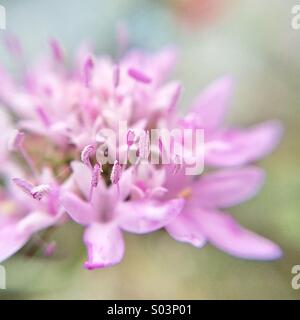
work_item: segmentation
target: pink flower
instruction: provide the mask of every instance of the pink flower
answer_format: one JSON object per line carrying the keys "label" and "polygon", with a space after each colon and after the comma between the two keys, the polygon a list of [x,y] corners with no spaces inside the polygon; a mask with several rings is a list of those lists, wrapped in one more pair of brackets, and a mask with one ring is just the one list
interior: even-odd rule
{"label": "pink flower", "polygon": [[122,230],[134,233],[141,234],[151,232],[161,228],[177,216],[180,212],[184,202],[184,199],[172,199],[167,201],[161,202],[148,199],[137,201],[126,201],[130,195],[132,186],[132,169],[125,170],[119,180],[119,192],[114,184],[107,188],[101,179],[93,191],[93,197],[89,200],[89,195],[92,178],[90,170],[84,164],[77,162],[73,162],[72,166],[75,185],[81,193],[81,197],[71,192],[66,192],[62,197],[62,204],[73,220],[82,225],[86,226],[84,237],[84,242],[88,251],[88,260],[85,264],[86,268],[91,269],[107,267],[118,263],[122,260],[124,253],[124,242]]}
{"label": "pink flower", "polygon": [[74,70],[64,70],[62,63],[62,50],[56,40],[50,41],[51,55],[30,68],[24,82],[20,84],[15,82],[5,71],[0,69],[0,80],[2,85],[0,89],[0,98],[19,118],[18,125],[19,129],[26,130],[34,134],[42,135],[62,147],[67,146],[70,142],[76,145],[80,149],[89,144],[93,144],[98,131],[101,127],[117,128],[119,121],[126,120],[130,126],[153,115],[162,108],[167,108],[171,102],[161,95],[165,89],[159,87],[167,76],[175,60],[174,50],[167,49],[157,54],[150,54],[136,50],[130,52],[118,63],[118,69],[112,59],[103,56],[95,57],[89,49],[80,48]]}
{"label": "pink flower", "polygon": [[[5,107],[0,123],[0,177],[5,183],[1,186],[0,209],[0,262],[16,252],[39,231],[51,226],[58,227],[69,215],[74,222],[84,226],[84,241],[89,256],[84,266],[89,269],[108,267],[120,262],[125,254],[123,232],[142,234],[152,232],[164,228],[176,240],[189,243],[199,248],[208,242],[234,256],[249,259],[274,259],[282,255],[279,247],[270,241],[242,227],[230,215],[221,211],[247,200],[257,193],[263,181],[264,176],[261,170],[249,164],[269,154],[277,144],[283,131],[278,121],[269,121],[247,129],[230,128],[223,123],[229,106],[233,84],[229,77],[221,78],[202,92],[186,115],[182,116],[177,109],[180,100],[181,86],[177,81],[166,82],[176,59],[175,51],[170,48],[152,54],[139,50],[131,50],[118,61],[106,56],[96,56],[89,46],[82,46],[75,55],[71,68],[66,68],[64,51],[57,41],[51,40],[49,54],[27,70],[21,81],[14,80],[4,68],[0,66],[0,99]],[[160,138],[157,146],[153,146],[152,129],[175,129],[181,132],[187,130],[192,133],[204,129],[204,149],[195,155],[196,160],[204,155],[205,165],[217,171],[194,177],[185,175],[186,160],[194,156],[192,150],[196,143],[186,146],[182,137],[173,138],[169,151]],[[122,138],[113,139],[124,122],[128,125]],[[153,153],[160,161],[166,154],[170,159],[170,163],[152,163]],[[47,255],[52,253],[54,246],[50,245],[43,250]],[[175,152],[180,145],[187,154],[182,155]],[[132,156],[135,160],[129,164],[122,161]]]}
{"label": "pink flower", "polygon": [[190,111],[180,123],[185,128],[199,128],[204,129],[205,135],[205,161],[206,165],[217,166],[236,166],[246,164],[261,159],[272,151],[277,145],[280,140],[282,133],[282,125],[277,121],[268,121],[252,127],[248,129],[243,129],[229,128],[223,124],[228,109],[232,94],[233,82],[230,77],[225,77],[218,80],[205,89],[194,102]]}
{"label": "pink flower", "polygon": [[48,170],[44,170],[40,178],[41,182],[48,183],[36,187],[25,180],[19,178],[15,178],[15,182],[10,183],[9,193],[4,192],[0,201],[0,262],[14,254],[24,246],[30,239],[36,233],[51,226],[58,225],[64,210],[60,207],[59,200],[59,189],[53,178]]}
{"label": "pink flower", "polygon": [[278,258],[282,255],[280,248],[269,240],[250,231],[239,225],[231,215],[220,210],[239,204],[253,197],[259,190],[264,180],[264,174],[262,170],[256,167],[243,167],[245,168],[228,169],[209,174],[204,175],[196,181],[192,181],[183,177],[181,172],[178,176],[169,174],[165,185],[169,192],[168,196],[174,197],[175,194],[185,199],[185,204],[181,214],[174,219],[171,223],[166,226],[166,230],[174,239],[182,242],[186,242],[196,247],[201,247],[209,242],[218,248],[234,256],[246,259],[269,260]]}

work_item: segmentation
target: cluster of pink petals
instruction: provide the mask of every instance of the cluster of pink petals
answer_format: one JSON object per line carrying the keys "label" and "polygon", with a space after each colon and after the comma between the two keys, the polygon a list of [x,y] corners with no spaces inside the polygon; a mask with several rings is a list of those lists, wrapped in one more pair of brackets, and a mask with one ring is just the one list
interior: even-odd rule
{"label": "cluster of pink petals", "polygon": [[[223,77],[204,90],[195,101],[188,114],[182,116],[177,109],[181,88],[179,82],[167,80],[176,58],[173,50],[168,48],[158,53],[152,54],[137,50],[132,50],[117,62],[107,56],[95,56],[88,47],[82,47],[77,53],[72,68],[67,67],[63,51],[56,41],[51,41],[50,54],[25,71],[21,81],[16,81],[2,65],[0,69],[1,130],[0,157],[1,188],[0,195],[0,262],[14,254],[28,242],[38,239],[41,230],[51,227],[57,227],[69,220],[84,226],[84,241],[89,255],[84,267],[91,269],[106,267],[119,263],[123,259],[125,249],[123,232],[139,234],[148,233],[164,228],[173,239],[201,248],[208,243],[234,256],[247,259],[275,259],[281,256],[281,249],[269,240],[244,228],[228,213],[222,211],[252,198],[260,189],[264,181],[264,171],[250,164],[269,154],[280,140],[282,129],[278,121],[269,121],[247,129],[229,128],[224,125],[224,117],[228,111],[233,85],[230,77]],[[204,129],[205,141],[205,168],[215,169],[196,177],[186,175],[182,167],[174,165],[154,165],[148,162],[147,136],[135,137],[134,128],[146,129],[159,128]],[[120,165],[116,158],[114,164],[106,167],[96,161],[95,151],[103,142],[98,133],[102,127],[117,130],[120,121],[126,121],[132,130],[128,132],[127,147],[137,144],[138,153],[142,161],[133,166]]]}

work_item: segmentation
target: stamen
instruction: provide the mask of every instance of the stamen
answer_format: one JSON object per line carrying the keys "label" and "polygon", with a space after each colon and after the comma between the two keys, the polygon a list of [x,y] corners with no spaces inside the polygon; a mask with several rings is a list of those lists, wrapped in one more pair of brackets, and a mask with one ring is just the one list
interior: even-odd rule
{"label": "stamen", "polygon": [[117,187],[117,191],[118,199],[120,196],[120,190],[119,181],[121,177],[122,169],[121,165],[119,164],[118,160],[115,160],[111,173],[110,179],[113,185],[114,183]]}
{"label": "stamen", "polygon": [[143,131],[143,132],[140,137],[139,142],[139,157],[144,160],[147,160],[149,156],[150,152],[150,138],[149,131]]}
{"label": "stamen", "polygon": [[49,43],[52,53],[54,60],[59,63],[63,61],[64,55],[63,56],[63,51],[59,43],[56,39],[51,39],[49,42]]}
{"label": "stamen", "polygon": [[46,127],[49,127],[51,124],[50,120],[44,109],[40,106],[39,105],[36,109],[36,111],[41,120]]}
{"label": "stamen", "polygon": [[92,77],[92,72],[94,68],[94,63],[92,58],[90,57],[88,57],[84,65],[84,82],[87,88],[88,87],[90,86],[90,82]]}
{"label": "stamen", "polygon": [[90,168],[92,169],[92,165],[90,160],[90,156],[95,152],[95,147],[92,145],[88,145],[82,150],[81,155],[81,161]]}
{"label": "stamen", "polygon": [[37,186],[33,188],[32,187],[31,194],[35,200],[41,200],[44,196],[48,195],[51,189],[49,185],[45,184],[42,184]]}
{"label": "stamen", "polygon": [[96,163],[93,170],[92,176],[92,180],[91,184],[93,187],[97,187],[99,181],[99,177],[102,172],[103,172],[102,167],[102,165],[98,163]]}
{"label": "stamen", "polygon": [[32,160],[28,154],[23,147],[20,150],[21,153],[24,159],[28,165],[35,176],[38,176],[37,171],[34,165]]}
{"label": "stamen", "polygon": [[24,133],[17,130],[15,130],[9,142],[9,150],[14,151],[19,151],[22,146],[24,141],[25,135]]}
{"label": "stamen", "polygon": [[102,167],[102,165],[98,163],[96,163],[93,169],[92,173],[92,177],[90,189],[89,198],[89,202],[91,202],[93,195],[93,189],[96,188],[99,182],[99,178],[101,173],[103,172]]}
{"label": "stamen", "polygon": [[128,68],[128,75],[135,80],[142,83],[149,84],[152,82],[151,78],[146,75],[135,69],[130,68],[129,70]]}
{"label": "stamen", "polygon": [[26,181],[26,180],[19,178],[12,178],[12,181],[23,191],[27,194],[29,195],[33,195],[31,193],[32,188],[34,187],[31,183]]}
{"label": "stamen", "polygon": [[12,181],[24,192],[32,197],[37,200],[40,200],[50,192],[51,190],[50,186],[46,184],[42,184],[37,186],[35,186],[29,182],[23,179],[19,178],[13,178]]}
{"label": "stamen", "polygon": [[159,153],[162,155],[164,153],[164,149],[163,142],[160,136],[159,138],[159,142],[158,140],[159,148]]}
{"label": "stamen", "polygon": [[129,147],[133,145],[135,141],[135,135],[133,131],[132,130],[128,130],[127,137],[127,146]]}
{"label": "stamen", "polygon": [[110,179],[113,184],[118,184],[118,183],[120,179],[122,170],[121,166],[118,161],[119,160],[115,160],[111,173]]}
{"label": "stamen", "polygon": [[25,135],[23,132],[17,131],[16,131],[10,142],[9,146],[11,151],[16,151],[20,152],[25,161],[32,172],[35,176],[39,176],[38,175],[37,171],[32,160],[24,148],[23,143],[24,145]]}
{"label": "stamen", "polygon": [[174,157],[173,163],[174,165],[173,171],[173,175],[177,174],[177,173],[182,167],[182,160],[181,158],[177,153]]}

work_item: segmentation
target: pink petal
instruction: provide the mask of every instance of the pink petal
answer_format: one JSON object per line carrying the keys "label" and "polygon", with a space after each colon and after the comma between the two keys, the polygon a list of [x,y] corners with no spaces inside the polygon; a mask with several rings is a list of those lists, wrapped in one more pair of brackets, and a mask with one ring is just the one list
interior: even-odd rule
{"label": "pink petal", "polygon": [[87,225],[93,222],[97,219],[97,213],[90,204],[82,200],[78,197],[75,195],[71,193],[65,193],[61,198],[61,203],[64,208],[73,220],[80,224],[85,225]]}
{"label": "pink petal", "polygon": [[162,111],[172,112],[174,111],[179,99],[181,92],[181,87],[179,83],[174,81],[167,84],[160,89],[158,91],[154,99],[153,106],[154,104],[155,110]]}
{"label": "pink petal", "polygon": [[90,144],[86,146],[85,146],[82,151],[81,154],[81,160],[85,165],[91,169],[92,167],[90,160],[90,158],[94,153],[95,155],[95,146]]}
{"label": "pink petal", "polygon": [[110,180],[112,184],[118,184],[119,181],[121,177],[122,173],[122,169],[121,165],[120,165],[118,160],[115,160],[114,164],[111,171]]}
{"label": "pink petal", "polygon": [[20,128],[28,131],[32,133],[43,135],[45,135],[47,131],[47,129],[40,123],[34,120],[20,120],[18,124]]}
{"label": "pink petal", "polygon": [[86,198],[90,197],[89,196],[90,189],[91,185],[91,180],[92,178],[91,171],[87,166],[82,163],[78,161],[72,161],[71,165],[73,172],[73,176],[76,184],[79,189]]}
{"label": "pink petal", "polygon": [[131,68],[128,71],[128,75],[137,81],[140,82],[147,84],[151,83],[152,79],[145,74],[138,70]]}
{"label": "pink petal", "polygon": [[177,59],[177,51],[175,47],[165,47],[152,57],[153,59],[154,60],[150,61],[149,66],[152,70],[155,70],[155,78],[157,82],[157,84],[163,83],[168,78],[174,67],[176,63]]}
{"label": "pink petal", "polygon": [[29,213],[23,217],[19,217],[0,219],[0,262],[6,259],[18,251],[23,247],[33,234],[37,232],[55,224],[60,218],[62,214],[58,214],[54,216],[41,211],[34,211]]}
{"label": "pink petal", "polygon": [[[71,165],[73,172],[73,176],[76,184],[79,189],[85,197],[87,200],[89,197],[90,190],[91,186],[92,178],[92,173],[90,169],[85,165],[82,163],[78,161],[72,161]],[[106,189],[106,187],[105,187],[102,179],[99,179],[96,190],[100,192],[104,189]]]}
{"label": "pink petal", "polygon": [[179,170],[175,175],[174,172],[174,166],[170,165],[165,165],[164,169],[166,173],[166,179],[164,184],[165,188],[169,190],[168,194],[170,194],[175,197],[176,196],[185,188],[188,187],[191,182],[190,176],[186,175],[184,169]]}
{"label": "pink petal", "polygon": [[194,201],[204,206],[219,208],[229,207],[245,201],[253,197],[260,189],[264,181],[264,171],[254,166],[252,167],[247,167],[239,169],[228,169],[213,173],[211,173],[201,176],[199,180],[194,183],[193,192],[193,197]]}
{"label": "pink petal", "polygon": [[197,222],[210,243],[211,243],[218,248],[234,256],[246,259],[263,260],[271,260],[280,258],[282,254],[281,249],[271,241],[244,228],[237,223],[231,215],[213,211],[204,211],[204,210],[195,215]]}
{"label": "pink petal", "polygon": [[119,215],[119,224],[121,228],[127,231],[140,234],[145,233],[151,232],[159,229],[163,227],[172,221],[181,211],[183,207],[184,203],[184,199],[174,199],[169,201],[164,202],[144,201],[138,201],[124,202],[119,204],[116,210]]}
{"label": "pink petal", "polygon": [[133,168],[131,167],[122,172],[121,178],[120,178],[119,182],[120,198],[124,200],[125,199],[129,196],[133,183]]}
{"label": "pink petal", "polygon": [[217,135],[214,138],[220,146],[221,147],[208,148],[205,158],[207,164],[219,166],[228,166],[241,165],[261,159],[271,152],[278,144],[282,135],[283,127],[278,121],[269,121],[246,130],[228,130]]}
{"label": "pink petal", "polygon": [[87,248],[88,252],[88,261],[84,263],[87,269],[103,268],[112,266],[120,262],[124,255],[125,248],[122,233],[115,225],[107,223],[109,224],[93,224],[87,228],[84,234],[84,242]]}
{"label": "pink petal", "polygon": [[200,248],[204,246],[206,242],[206,239],[201,230],[197,225],[192,217],[182,212],[182,213],[173,220],[165,227],[170,236],[176,240],[181,242],[188,243],[198,248]]}
{"label": "pink petal", "polygon": [[30,238],[30,235],[25,233],[19,233],[17,229],[17,222],[19,221],[10,221],[5,225],[1,224],[0,237],[0,263],[8,258],[14,254],[22,248]]}
{"label": "pink petal", "polygon": [[169,75],[176,61],[177,55],[175,48],[167,47],[157,53],[152,54],[148,54],[144,51],[136,50],[129,51],[126,55],[122,60],[122,65],[131,68],[137,68],[143,70],[147,76],[151,78],[156,85],[163,83]]}
{"label": "pink petal", "polygon": [[50,226],[55,225],[61,217],[62,216],[60,213],[56,215],[51,215],[45,212],[41,211],[33,211],[20,220],[17,226],[18,232],[31,235]]}
{"label": "pink petal", "polygon": [[231,96],[232,96],[233,83],[230,77],[226,76],[214,82],[202,92],[200,96],[196,100],[192,108],[192,113],[187,117],[193,116],[195,121],[195,125],[199,128],[214,129],[218,128],[222,124],[225,115],[227,111]]}

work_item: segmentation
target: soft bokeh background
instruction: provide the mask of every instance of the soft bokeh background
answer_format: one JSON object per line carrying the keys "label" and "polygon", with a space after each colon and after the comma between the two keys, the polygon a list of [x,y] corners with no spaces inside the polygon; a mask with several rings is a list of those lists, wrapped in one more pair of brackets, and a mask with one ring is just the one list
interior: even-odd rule
{"label": "soft bokeh background", "polygon": [[[201,250],[173,241],[163,231],[145,236],[126,235],[127,252],[124,261],[119,265],[109,269],[90,272],[81,267],[86,254],[81,240],[82,232],[80,227],[70,223],[58,230],[52,237],[58,242],[58,250],[53,258],[47,259],[42,257],[29,259],[19,254],[6,262],[8,291],[0,291],[0,299],[114,299],[164,299],[258,299],[267,298],[300,299],[300,290],[293,290],[291,286],[291,267],[300,263],[300,156],[299,142],[300,114],[300,31],[293,30],[290,25],[292,6],[298,1],[288,0],[164,0],[118,0],[110,1],[88,0],[84,1],[70,0],[1,0],[7,11],[7,30],[0,33],[15,33],[22,39],[28,61],[47,48],[48,37],[55,37],[63,43],[69,55],[82,41],[91,40],[96,44],[98,52],[116,53],[116,25],[121,22],[127,25],[131,44],[148,48],[152,50],[170,44],[177,46],[180,54],[174,77],[182,81],[184,89],[181,105],[185,109],[200,89],[218,76],[230,73],[236,80],[236,93],[228,121],[240,125],[248,125],[271,118],[280,118],[285,126],[285,136],[279,148],[260,164],[268,173],[267,183],[258,197],[230,211],[246,226],[274,240],[283,247],[284,258],[275,262],[252,262],[235,259],[209,246]],[[14,61],[1,49],[1,61],[14,68]]]}

